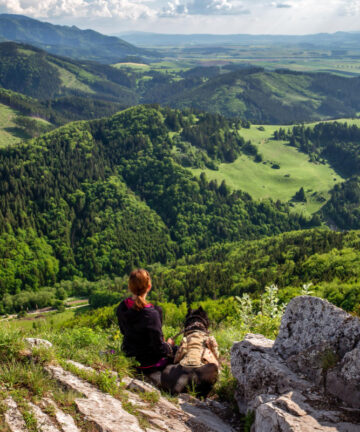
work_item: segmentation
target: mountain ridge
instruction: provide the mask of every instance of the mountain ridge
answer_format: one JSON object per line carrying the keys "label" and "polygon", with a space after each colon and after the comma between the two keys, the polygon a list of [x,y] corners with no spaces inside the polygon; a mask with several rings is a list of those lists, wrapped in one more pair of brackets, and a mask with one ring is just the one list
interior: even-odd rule
{"label": "mountain ridge", "polygon": [[6,40],[22,42],[30,44],[46,50],[54,54],[61,55],[78,59],[97,60],[106,63],[114,63],[129,55],[137,55],[150,56],[154,54],[149,51],[133,46],[133,45],[114,36],[107,36],[90,29],[82,30],[75,26],[61,26],[37,20],[23,15],[5,14],[0,14],[0,37]]}

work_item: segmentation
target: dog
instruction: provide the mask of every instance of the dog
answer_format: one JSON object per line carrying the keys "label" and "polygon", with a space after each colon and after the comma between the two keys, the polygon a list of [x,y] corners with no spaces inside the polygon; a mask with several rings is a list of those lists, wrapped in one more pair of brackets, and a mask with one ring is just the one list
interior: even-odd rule
{"label": "dog", "polygon": [[214,337],[209,335],[208,327],[210,323],[207,314],[200,306],[196,311],[189,308],[185,319],[184,336],[174,358],[174,364],[168,366],[161,372],[161,388],[173,394],[185,392],[190,389],[194,391],[201,396],[206,397],[216,382],[218,377],[220,364],[219,359],[218,345]]}

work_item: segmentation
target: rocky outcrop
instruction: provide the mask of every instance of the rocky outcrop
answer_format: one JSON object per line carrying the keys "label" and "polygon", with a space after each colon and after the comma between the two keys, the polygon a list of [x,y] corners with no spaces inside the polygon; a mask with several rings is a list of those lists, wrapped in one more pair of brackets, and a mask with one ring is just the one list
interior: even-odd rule
{"label": "rocky outcrop", "polygon": [[[127,377],[120,379],[116,371],[107,371],[108,375],[112,377],[112,384],[117,386],[116,397],[101,390],[91,383],[99,372],[92,368],[71,360],[66,360],[64,368],[58,364],[52,363],[44,365],[46,371],[58,385],[72,390],[77,393],[74,403],[82,422],[86,422],[85,426],[80,421],[81,430],[77,425],[75,419],[71,415],[61,411],[50,397],[43,398],[35,403],[28,402],[28,407],[31,411],[37,424],[37,430],[44,432],[76,432],[86,430],[88,425],[93,430],[108,432],[132,431],[137,432],[145,431],[150,432],[235,432],[241,430],[241,426],[233,416],[223,415],[227,408],[215,401],[200,401],[187,395],[180,395],[176,404],[161,395],[159,390],[149,383],[138,379]],[[6,401],[6,423],[13,432],[27,432],[23,417],[15,402],[9,397]],[[26,341],[32,350],[40,347],[51,348],[50,342],[40,339],[31,339]],[[28,351],[25,356],[32,357],[32,351]]]}
{"label": "rocky outcrop", "polygon": [[324,300],[307,296],[300,296],[290,302],[283,316],[278,337],[274,343],[261,335],[247,335],[243,341],[234,344],[231,354],[231,365],[233,374],[238,382],[237,400],[241,412],[255,411],[256,417],[253,429],[258,432],[277,431],[341,431],[345,432],[360,431],[360,321]]}
{"label": "rocky outcrop", "polygon": [[19,410],[16,403],[11,396],[10,396],[5,399],[4,404],[6,408],[5,415],[5,422],[8,426],[11,432],[27,432],[26,425],[22,415]]}

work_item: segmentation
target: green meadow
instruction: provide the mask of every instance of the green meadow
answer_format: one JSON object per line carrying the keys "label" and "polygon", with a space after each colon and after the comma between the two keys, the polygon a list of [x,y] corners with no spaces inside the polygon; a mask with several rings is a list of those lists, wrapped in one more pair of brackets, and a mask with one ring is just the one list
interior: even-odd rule
{"label": "green meadow", "polygon": [[[251,125],[251,129],[241,129],[240,133],[245,139],[250,141],[257,146],[259,152],[264,160],[257,164],[252,158],[242,154],[234,163],[221,163],[218,171],[207,169],[192,169],[195,175],[205,172],[209,180],[226,181],[227,185],[233,189],[238,189],[248,192],[254,199],[262,199],[271,198],[275,200],[289,201],[300,188],[304,188],[307,198],[307,203],[293,203],[294,210],[303,212],[307,214],[312,214],[319,210],[330,197],[329,192],[335,184],[345,180],[327,164],[309,162],[309,156],[300,152],[295,148],[290,146],[285,142],[272,140],[273,132],[282,126],[276,125]],[[360,119],[341,119],[349,123],[360,125]]]}
{"label": "green meadow", "polygon": [[0,148],[5,146],[17,144],[22,140],[28,138],[28,137],[21,128],[18,127],[14,122],[17,112],[11,108],[5,105],[0,104]]}
{"label": "green meadow", "polygon": [[114,67],[119,69],[124,68],[130,68],[130,69],[143,71],[151,68],[150,67],[150,66],[146,64],[142,63],[124,62],[122,63],[118,63],[111,65]]}

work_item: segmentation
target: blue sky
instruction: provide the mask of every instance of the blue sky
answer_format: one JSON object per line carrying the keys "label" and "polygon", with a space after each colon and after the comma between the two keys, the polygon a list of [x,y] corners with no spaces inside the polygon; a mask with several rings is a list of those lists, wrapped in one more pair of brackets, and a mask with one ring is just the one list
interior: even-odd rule
{"label": "blue sky", "polygon": [[323,32],[350,31],[360,31],[360,0],[185,0],[0,0],[0,13],[9,13],[22,14],[57,24],[76,25],[81,28],[92,28],[107,34],[119,33],[125,31],[147,31],[167,33],[218,33],[223,34],[234,33],[269,34],[303,34]]}

